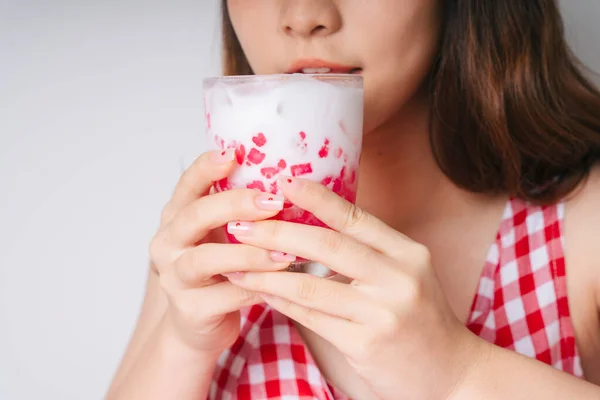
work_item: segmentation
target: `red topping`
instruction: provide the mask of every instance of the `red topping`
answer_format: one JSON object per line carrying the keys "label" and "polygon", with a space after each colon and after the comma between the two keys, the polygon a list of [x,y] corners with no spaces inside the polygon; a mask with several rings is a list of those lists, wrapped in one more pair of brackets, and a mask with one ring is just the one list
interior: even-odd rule
{"label": "red topping", "polygon": [[285,160],[281,159],[278,164],[278,167],[282,170],[286,168],[287,166],[287,162],[286,164]]}
{"label": "red topping", "polygon": [[270,192],[273,194],[277,194],[278,188],[277,181],[275,181],[271,183],[270,188]]}
{"label": "red topping", "polygon": [[232,189],[231,185],[229,183],[227,178],[225,178],[221,180],[217,182],[217,183],[215,186],[218,192],[219,191],[223,191]]}
{"label": "red topping", "polygon": [[325,177],[321,182],[322,185],[326,186],[330,184],[332,180],[332,177],[328,176],[329,177]]}
{"label": "red topping", "polygon": [[235,153],[238,164],[242,165],[244,161],[246,153],[246,151],[244,145],[239,145],[241,146],[237,149],[236,149]]}
{"label": "red topping", "polygon": [[268,179],[270,179],[274,177],[279,171],[278,168],[270,167],[266,167],[268,168],[262,168],[260,171],[263,176]]}
{"label": "red topping", "polygon": [[305,140],[306,138],[306,133],[302,131],[300,132],[299,133],[301,140]]}
{"label": "red topping", "polygon": [[264,184],[260,181],[254,181],[247,185],[248,190],[249,189],[256,189],[260,190],[264,192],[266,191],[265,188]]}
{"label": "red topping", "polygon": [[288,209],[292,207],[293,207],[293,203],[289,202],[291,201],[285,200],[284,203],[284,209]]}
{"label": "red topping", "polygon": [[291,166],[291,172],[292,176],[299,176],[311,173],[313,172],[311,163],[305,163],[307,164],[302,164]]}
{"label": "red topping", "polygon": [[263,133],[258,133],[258,135],[252,138],[252,141],[259,147],[260,147],[264,146],[267,142],[266,138]]}
{"label": "red topping", "polygon": [[343,153],[343,150],[341,148],[337,148],[339,149],[336,149],[334,156],[339,159],[339,157],[340,159]]}
{"label": "red topping", "polygon": [[346,167],[344,166],[341,171],[340,174],[340,179],[342,179],[343,180],[345,176]]}
{"label": "red topping", "polygon": [[252,163],[257,165],[263,162],[264,160],[266,155],[258,150],[254,148],[252,148],[249,153],[248,156],[248,160]]}
{"label": "red topping", "polygon": [[325,139],[324,145],[321,148],[318,154],[320,158],[325,158],[328,156],[329,152],[329,143],[330,143],[328,139]]}
{"label": "red topping", "polygon": [[342,183],[341,179],[336,179],[334,182],[333,189],[332,187],[333,192],[338,193],[339,193],[342,188]]}
{"label": "red topping", "polygon": [[351,184],[353,184],[356,180],[356,170],[353,170],[351,174],[350,183]]}

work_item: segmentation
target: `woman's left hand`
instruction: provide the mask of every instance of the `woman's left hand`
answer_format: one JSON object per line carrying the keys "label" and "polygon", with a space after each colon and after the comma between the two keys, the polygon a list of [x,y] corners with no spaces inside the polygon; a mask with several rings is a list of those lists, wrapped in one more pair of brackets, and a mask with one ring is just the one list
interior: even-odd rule
{"label": "woman's left hand", "polygon": [[447,399],[475,364],[480,352],[480,341],[466,329],[456,317],[447,302],[431,264],[428,250],[330,191],[319,184],[296,178],[285,178],[279,182],[286,198],[298,206],[311,212],[332,229],[279,221],[237,222],[228,225],[229,232],[244,243],[317,261],[352,280],[350,284],[303,274],[287,272],[247,272],[230,277],[232,282],[244,288],[264,294],[265,302],[327,340],[340,350],[367,385],[382,399]]}

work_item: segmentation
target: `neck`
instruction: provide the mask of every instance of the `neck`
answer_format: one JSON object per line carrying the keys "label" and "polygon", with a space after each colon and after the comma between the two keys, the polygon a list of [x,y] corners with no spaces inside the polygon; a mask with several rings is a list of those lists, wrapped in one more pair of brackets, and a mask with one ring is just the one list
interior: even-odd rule
{"label": "neck", "polygon": [[394,228],[409,235],[421,236],[420,232],[432,224],[451,219],[453,215],[459,217],[467,208],[471,210],[478,204],[482,204],[483,197],[460,189],[444,175],[435,161],[429,140],[430,118],[428,102],[424,99],[415,99],[394,118],[375,130],[364,135],[358,198],[358,204],[370,213],[381,219]]}

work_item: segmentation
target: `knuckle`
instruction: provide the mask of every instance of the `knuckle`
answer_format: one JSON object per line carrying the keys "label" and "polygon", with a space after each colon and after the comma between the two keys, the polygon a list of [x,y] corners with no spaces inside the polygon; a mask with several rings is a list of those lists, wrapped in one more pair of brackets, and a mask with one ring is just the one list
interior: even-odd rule
{"label": "knuckle", "polygon": [[431,254],[428,248],[424,245],[417,243],[413,243],[411,251],[411,255],[415,262],[420,266],[428,266],[431,262]]}
{"label": "knuckle", "polygon": [[149,246],[149,252],[151,260],[154,262],[160,273],[162,265],[164,265],[166,258],[165,254],[167,245],[166,244],[167,240],[165,230],[159,230],[151,240]]}
{"label": "knuckle", "polygon": [[251,303],[255,300],[256,296],[255,294],[251,292],[240,287],[236,287],[236,295],[241,305],[246,305]]}
{"label": "knuckle", "polygon": [[174,266],[174,274],[179,281],[186,284],[191,283],[196,281],[198,277],[198,270],[196,267],[197,260],[196,252],[192,250],[188,250],[179,257]]}
{"label": "knuckle", "polygon": [[402,308],[407,312],[416,308],[422,303],[424,292],[423,284],[421,280],[410,278],[412,279],[407,279],[400,292]]}
{"label": "knuckle", "polygon": [[310,301],[315,299],[317,291],[317,286],[315,282],[311,279],[302,279],[297,287],[297,295],[299,299],[306,301]]}
{"label": "knuckle", "polygon": [[284,223],[278,220],[271,220],[269,221],[268,222],[264,224],[265,228],[265,233],[268,238],[276,238],[280,236],[282,232],[284,225],[283,226]]}
{"label": "knuckle", "polygon": [[383,337],[387,339],[391,337],[396,335],[400,328],[400,319],[397,313],[389,309],[383,309],[379,314],[377,319],[378,327],[378,331]]}
{"label": "knuckle", "polygon": [[322,251],[334,253],[338,252],[343,247],[344,241],[343,236],[334,231],[330,230],[326,230],[321,236],[319,240],[319,246]]}
{"label": "knuckle", "polygon": [[351,203],[347,203],[349,208],[348,215],[346,222],[347,229],[353,229],[363,223],[368,219],[369,215],[361,208]]}
{"label": "knuckle", "polygon": [[312,327],[318,326],[320,318],[320,313],[311,308],[307,308],[304,312],[304,320],[303,322],[308,326],[306,327],[310,329]]}
{"label": "knuckle", "polygon": [[175,213],[174,212],[172,204],[169,201],[162,209],[160,217],[161,225],[164,225],[173,219]]}

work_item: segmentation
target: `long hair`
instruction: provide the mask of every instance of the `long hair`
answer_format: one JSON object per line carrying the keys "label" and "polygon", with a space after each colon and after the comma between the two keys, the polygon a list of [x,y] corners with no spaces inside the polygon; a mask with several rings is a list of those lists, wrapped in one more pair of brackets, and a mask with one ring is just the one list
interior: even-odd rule
{"label": "long hair", "polygon": [[[556,0],[443,0],[444,15],[440,49],[428,80],[432,110],[431,145],[439,167],[455,184],[469,191],[484,193],[504,193],[540,204],[555,202],[571,193],[587,176],[592,165],[600,160],[600,92],[584,75],[583,68],[571,52],[565,40],[563,23]],[[227,9],[227,0],[222,0],[223,70],[224,75],[247,75],[253,73],[234,31]]]}

